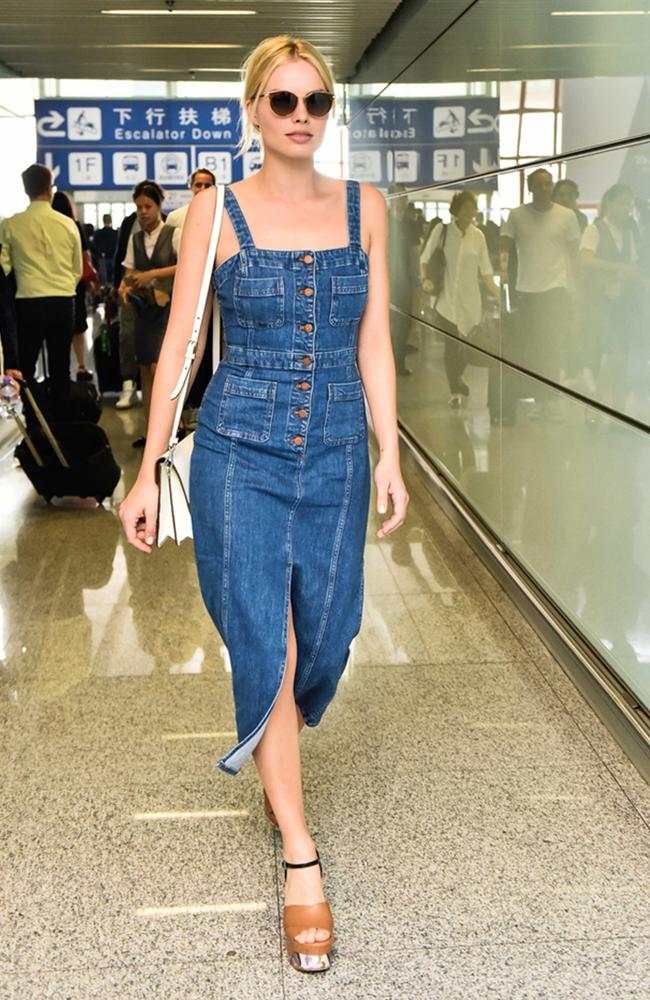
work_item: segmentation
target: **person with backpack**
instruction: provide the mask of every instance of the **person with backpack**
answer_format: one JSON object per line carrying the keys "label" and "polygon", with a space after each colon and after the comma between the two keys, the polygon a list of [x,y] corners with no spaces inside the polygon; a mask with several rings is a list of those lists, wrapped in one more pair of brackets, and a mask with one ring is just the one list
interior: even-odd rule
{"label": "person with backpack", "polygon": [[450,391],[449,405],[453,408],[460,408],[469,395],[470,389],[462,377],[467,364],[465,342],[482,320],[483,305],[481,284],[485,284],[488,292],[498,299],[499,292],[493,277],[493,270],[485,237],[474,223],[477,207],[477,199],[473,192],[464,190],[454,194],[450,206],[451,223],[436,226],[432,231],[420,258],[423,290],[436,295],[434,325],[445,332],[444,363]]}

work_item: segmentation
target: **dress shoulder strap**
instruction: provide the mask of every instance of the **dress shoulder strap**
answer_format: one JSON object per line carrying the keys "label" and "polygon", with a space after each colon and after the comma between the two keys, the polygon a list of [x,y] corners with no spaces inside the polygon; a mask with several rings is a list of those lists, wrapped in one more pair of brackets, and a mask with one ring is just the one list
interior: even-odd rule
{"label": "dress shoulder strap", "polygon": [[249,228],[237,199],[230,187],[226,185],[225,190],[225,207],[238,240],[240,250],[246,247],[254,249],[255,245]]}
{"label": "dress shoulder strap", "polygon": [[347,189],[347,218],[349,238],[350,247],[361,248],[360,199],[360,186],[358,181],[349,179],[346,183]]}

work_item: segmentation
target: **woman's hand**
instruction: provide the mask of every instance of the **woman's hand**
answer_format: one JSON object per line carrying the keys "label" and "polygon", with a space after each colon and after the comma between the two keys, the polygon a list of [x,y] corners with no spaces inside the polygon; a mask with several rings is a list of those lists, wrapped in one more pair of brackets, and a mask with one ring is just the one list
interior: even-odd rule
{"label": "woman's hand", "polygon": [[135,484],[119,508],[119,514],[128,542],[143,552],[150,553],[154,544],[156,535],[159,492],[159,487],[153,480],[141,482],[137,480]]}
{"label": "woman's hand", "polygon": [[131,285],[137,291],[148,287],[155,276],[155,271],[150,271],[140,272],[135,270],[130,273]]}
{"label": "woman's hand", "polygon": [[378,462],[374,474],[374,478],[377,491],[377,510],[380,515],[387,512],[389,495],[392,503],[393,513],[388,519],[383,522],[377,533],[377,537],[382,538],[396,530],[405,520],[409,497],[401,473],[398,459],[381,458]]}

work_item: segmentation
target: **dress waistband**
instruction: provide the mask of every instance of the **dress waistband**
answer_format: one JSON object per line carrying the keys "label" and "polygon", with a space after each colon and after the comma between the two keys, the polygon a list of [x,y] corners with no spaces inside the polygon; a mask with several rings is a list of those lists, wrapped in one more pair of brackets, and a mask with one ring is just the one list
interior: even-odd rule
{"label": "dress waistband", "polygon": [[297,352],[254,349],[228,345],[223,360],[228,363],[245,366],[278,369],[297,370],[307,372],[322,368],[331,368],[356,364],[356,348],[346,348],[331,350],[316,351],[309,355]]}

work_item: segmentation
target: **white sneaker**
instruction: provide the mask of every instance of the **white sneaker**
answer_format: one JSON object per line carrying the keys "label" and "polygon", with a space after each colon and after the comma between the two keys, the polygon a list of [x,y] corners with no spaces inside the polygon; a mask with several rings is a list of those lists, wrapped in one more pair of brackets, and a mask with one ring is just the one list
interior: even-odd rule
{"label": "white sneaker", "polygon": [[122,385],[122,393],[115,405],[117,409],[127,409],[133,407],[137,401],[137,393],[135,383],[133,380],[125,380]]}

